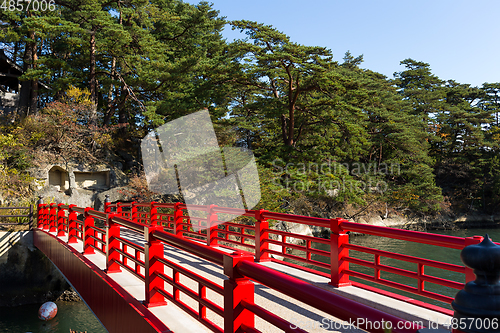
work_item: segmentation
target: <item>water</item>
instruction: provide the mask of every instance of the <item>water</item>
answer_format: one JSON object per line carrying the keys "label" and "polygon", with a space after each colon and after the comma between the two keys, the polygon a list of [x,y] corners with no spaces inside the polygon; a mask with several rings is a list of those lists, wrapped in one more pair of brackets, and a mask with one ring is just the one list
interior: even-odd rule
{"label": "water", "polygon": [[[444,262],[452,264],[463,265],[460,258],[460,250],[446,248],[375,236],[350,236],[350,243],[376,249]],[[484,236],[487,232],[494,242],[500,242],[500,229],[468,229],[456,231],[430,231],[433,233],[442,234],[459,237],[467,237],[477,235]],[[450,305],[424,297],[401,291],[388,287],[383,286],[358,278],[350,277],[350,281],[356,281],[367,285],[372,286],[446,308],[451,309]],[[425,274],[450,280],[462,283],[465,282],[464,274],[426,266],[425,269]],[[399,260],[381,257],[381,264],[399,268],[415,272],[417,271],[417,264],[413,263],[403,262]],[[413,287],[417,287],[417,280],[381,271],[381,278],[404,284]],[[425,282],[425,290],[445,295],[453,298],[459,290]],[[350,269],[362,273],[373,276],[374,269],[350,263]],[[366,254],[350,250],[350,256],[368,261],[373,262],[374,256],[370,254]],[[329,259],[325,257],[317,255],[313,255],[311,259],[323,262],[329,263]],[[316,243],[316,248],[329,251],[329,245]]]}
{"label": "water", "polygon": [[0,307],[0,333],[23,333],[27,332],[38,333],[50,332],[51,333],[68,333],[70,329],[78,332],[99,333],[106,333],[107,331],[83,302],[55,302],[58,307],[58,312],[55,318],[49,321],[43,321],[38,318],[38,310],[41,304],[34,304],[15,307]]}

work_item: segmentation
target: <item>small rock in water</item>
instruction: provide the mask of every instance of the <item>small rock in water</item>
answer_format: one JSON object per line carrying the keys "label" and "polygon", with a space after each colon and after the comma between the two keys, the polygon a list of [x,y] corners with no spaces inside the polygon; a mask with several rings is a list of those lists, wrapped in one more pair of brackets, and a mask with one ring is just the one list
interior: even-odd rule
{"label": "small rock in water", "polygon": [[38,312],[38,315],[39,319],[46,321],[53,319],[56,316],[57,312],[57,306],[55,303],[51,302],[45,302],[40,308]]}
{"label": "small rock in water", "polygon": [[65,290],[57,300],[58,301],[65,301],[74,302],[81,301],[81,300],[78,294],[75,291]]}

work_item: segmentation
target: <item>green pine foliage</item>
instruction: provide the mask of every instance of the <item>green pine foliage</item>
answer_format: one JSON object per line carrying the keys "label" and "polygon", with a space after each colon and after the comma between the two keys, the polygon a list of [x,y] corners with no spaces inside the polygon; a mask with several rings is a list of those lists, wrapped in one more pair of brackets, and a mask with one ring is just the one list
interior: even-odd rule
{"label": "green pine foliage", "polygon": [[[481,88],[441,79],[433,74],[429,64],[409,58],[402,61],[404,69],[390,78],[362,67],[363,55],[355,56],[347,51],[341,63],[335,60],[330,50],[323,47],[298,44],[272,26],[245,20],[228,22],[207,2],[192,5],[178,0],[132,0],[111,2],[98,0],[63,0],[47,11],[0,11],[0,42],[6,55],[23,69],[20,94],[22,102],[16,114],[9,115],[0,135],[3,186],[15,169],[21,175],[33,160],[29,153],[35,149],[50,150],[68,140],[54,123],[75,117],[78,129],[72,132],[82,136],[82,146],[70,153],[72,159],[80,150],[93,151],[97,147],[122,147],[131,142],[137,142],[149,131],[166,122],[205,108],[209,110],[221,146],[236,146],[250,148],[257,158],[263,196],[258,208],[283,211],[292,200],[330,201],[337,205],[357,205],[360,209],[375,201],[387,203],[395,210],[421,213],[438,212],[446,200],[451,202],[454,210],[464,212],[477,210],[491,214],[500,211],[500,83],[485,83]],[[226,24],[247,34],[245,39],[228,42],[221,35]],[[69,91],[89,92],[83,106],[68,98]],[[30,138],[22,142],[12,142],[12,135],[30,132]],[[43,127],[37,117],[48,122]],[[66,116],[56,114],[68,110]]]}

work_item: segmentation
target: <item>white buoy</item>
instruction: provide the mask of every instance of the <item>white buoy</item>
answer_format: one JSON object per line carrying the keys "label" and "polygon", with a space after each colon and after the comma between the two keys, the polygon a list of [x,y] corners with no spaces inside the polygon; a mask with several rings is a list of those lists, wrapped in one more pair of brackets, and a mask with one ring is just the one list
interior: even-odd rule
{"label": "white buoy", "polygon": [[39,308],[38,315],[39,319],[46,321],[53,319],[56,316],[57,312],[57,305],[53,302],[46,302]]}

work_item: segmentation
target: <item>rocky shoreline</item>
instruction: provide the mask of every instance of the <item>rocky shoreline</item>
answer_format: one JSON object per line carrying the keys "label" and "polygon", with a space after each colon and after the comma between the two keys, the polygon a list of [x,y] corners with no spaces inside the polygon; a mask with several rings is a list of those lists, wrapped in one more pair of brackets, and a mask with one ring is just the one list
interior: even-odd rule
{"label": "rocky shoreline", "polygon": [[372,225],[398,228],[417,231],[436,230],[454,230],[474,228],[500,228],[500,214],[493,215],[477,214],[464,214],[456,216],[448,215],[441,215],[433,217],[416,217],[394,216],[383,218],[383,216],[362,217],[353,220],[355,222]]}

